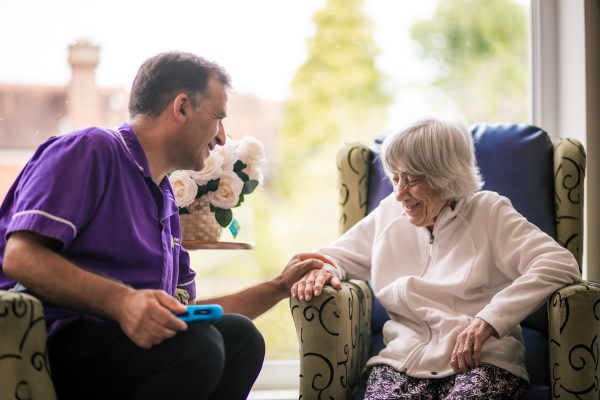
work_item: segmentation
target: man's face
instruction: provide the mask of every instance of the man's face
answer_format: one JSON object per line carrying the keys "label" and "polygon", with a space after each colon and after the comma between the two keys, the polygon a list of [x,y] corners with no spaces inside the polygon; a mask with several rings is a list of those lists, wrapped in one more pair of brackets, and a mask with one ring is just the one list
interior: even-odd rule
{"label": "man's face", "polygon": [[226,117],[227,111],[227,103],[228,97],[224,86],[217,78],[210,78],[208,85],[208,89],[209,97],[205,99],[197,109],[190,108],[192,114],[189,119],[186,125],[186,130],[183,134],[184,140],[179,144],[182,146],[181,153],[187,155],[179,162],[187,164],[181,168],[199,171],[204,167],[205,160],[208,158],[210,151],[218,145],[223,145],[226,140],[225,132],[222,121]]}

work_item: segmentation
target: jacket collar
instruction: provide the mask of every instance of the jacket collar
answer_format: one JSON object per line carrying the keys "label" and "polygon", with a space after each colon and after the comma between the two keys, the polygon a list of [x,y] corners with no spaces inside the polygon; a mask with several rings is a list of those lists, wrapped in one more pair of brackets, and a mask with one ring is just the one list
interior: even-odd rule
{"label": "jacket collar", "polygon": [[[149,163],[143,148],[131,126],[127,123],[123,123],[115,132],[119,140],[126,149],[129,155],[130,159],[136,166],[140,172],[148,182],[152,182],[152,177],[150,172]],[[178,213],[178,209],[175,203],[174,197],[170,183],[167,176],[165,176],[160,183],[159,186],[164,196],[170,200],[167,202],[167,206],[163,208],[161,218],[166,218]]]}
{"label": "jacket collar", "polygon": [[137,167],[143,175],[144,177],[151,178],[148,160],[144,151],[135,133],[132,128],[128,123],[124,123],[119,127],[115,133],[117,134],[120,141],[126,149],[129,155],[131,160]]}

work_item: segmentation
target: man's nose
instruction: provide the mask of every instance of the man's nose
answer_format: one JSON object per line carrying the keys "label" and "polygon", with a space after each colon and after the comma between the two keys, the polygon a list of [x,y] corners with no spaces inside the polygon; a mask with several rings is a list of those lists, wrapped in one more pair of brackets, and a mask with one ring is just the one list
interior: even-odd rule
{"label": "man's nose", "polygon": [[222,121],[219,121],[218,132],[215,138],[218,145],[223,146],[226,142],[226,135],[224,127]]}

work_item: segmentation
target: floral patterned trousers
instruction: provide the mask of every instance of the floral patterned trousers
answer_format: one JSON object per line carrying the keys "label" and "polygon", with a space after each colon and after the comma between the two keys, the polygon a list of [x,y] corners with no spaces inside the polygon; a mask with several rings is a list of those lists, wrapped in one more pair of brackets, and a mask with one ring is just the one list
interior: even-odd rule
{"label": "floral patterned trousers", "polygon": [[488,364],[481,364],[480,366],[465,373],[460,373],[443,378],[429,379],[413,378],[386,365],[377,365],[373,367],[369,376],[364,400],[391,400],[396,399],[441,400],[453,400],[476,399],[497,400],[520,399],[524,393],[528,385],[526,381],[498,367]]}

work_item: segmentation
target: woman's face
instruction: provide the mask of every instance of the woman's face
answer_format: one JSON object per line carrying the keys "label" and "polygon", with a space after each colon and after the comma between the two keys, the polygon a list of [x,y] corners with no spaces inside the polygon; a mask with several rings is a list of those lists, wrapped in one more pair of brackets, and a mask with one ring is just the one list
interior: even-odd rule
{"label": "woman's face", "polygon": [[396,173],[392,177],[393,188],[396,200],[402,203],[412,224],[419,227],[428,227],[431,231],[436,219],[447,202],[441,197],[439,192],[433,189],[428,183],[424,176],[410,175],[403,173]]}

